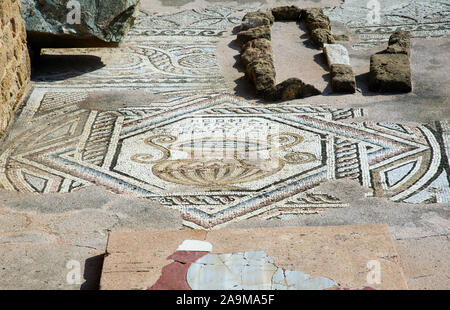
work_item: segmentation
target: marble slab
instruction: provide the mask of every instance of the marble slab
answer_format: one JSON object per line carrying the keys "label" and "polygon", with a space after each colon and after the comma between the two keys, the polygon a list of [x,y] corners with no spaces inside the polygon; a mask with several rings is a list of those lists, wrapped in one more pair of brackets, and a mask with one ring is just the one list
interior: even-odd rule
{"label": "marble slab", "polygon": [[357,226],[289,227],[240,229],[227,229],[207,231],[195,230],[132,232],[114,232],[110,233],[100,286],[102,290],[133,289],[176,289],[228,290],[267,289],[271,290],[348,289],[407,289],[400,261],[387,225],[363,225]]}

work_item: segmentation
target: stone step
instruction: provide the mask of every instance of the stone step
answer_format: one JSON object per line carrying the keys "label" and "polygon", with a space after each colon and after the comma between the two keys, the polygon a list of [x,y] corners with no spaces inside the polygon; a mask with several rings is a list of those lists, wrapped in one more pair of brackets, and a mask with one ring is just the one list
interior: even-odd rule
{"label": "stone step", "polygon": [[277,228],[229,229],[207,231],[197,230],[131,232],[111,232],[109,237],[100,286],[101,290],[136,289],[215,289],[226,290],[234,288],[243,289],[319,289],[407,289],[406,283],[396,250],[387,225],[361,225],[357,226],[289,227]]}

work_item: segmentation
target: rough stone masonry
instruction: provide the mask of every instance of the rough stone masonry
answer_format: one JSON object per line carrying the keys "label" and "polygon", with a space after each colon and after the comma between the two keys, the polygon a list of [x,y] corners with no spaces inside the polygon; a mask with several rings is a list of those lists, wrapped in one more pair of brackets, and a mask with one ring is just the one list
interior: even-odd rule
{"label": "rough stone masonry", "polygon": [[14,110],[24,93],[30,79],[31,70],[27,44],[25,23],[21,16],[21,9],[20,0],[0,0],[0,84],[1,88],[0,93],[0,136],[2,135],[9,123],[13,115]]}

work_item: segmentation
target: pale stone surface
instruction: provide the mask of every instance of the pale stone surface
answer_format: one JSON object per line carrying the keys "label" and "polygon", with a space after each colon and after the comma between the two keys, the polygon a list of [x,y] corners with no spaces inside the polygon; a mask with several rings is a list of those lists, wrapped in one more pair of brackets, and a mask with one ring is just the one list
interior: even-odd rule
{"label": "pale stone surface", "polygon": [[335,64],[339,64],[350,65],[350,60],[349,55],[347,50],[343,45],[339,44],[324,44],[323,50],[326,56],[329,67],[330,67]]}
{"label": "pale stone surface", "polygon": [[400,256],[403,268],[409,289],[418,290],[448,290],[450,287],[450,266],[448,262],[450,255],[450,239],[447,234],[442,236],[425,237],[423,238],[398,240],[395,242],[397,250]]}
{"label": "pale stone surface", "polygon": [[[121,233],[111,233],[109,240],[101,284],[101,289],[125,289],[150,287],[160,277],[162,268],[170,263],[166,258],[174,252],[183,240],[206,240],[214,246],[213,255],[207,255],[204,262],[199,264],[191,271],[192,281],[196,283],[209,283],[208,285],[235,287],[235,273],[229,273],[229,266],[245,267],[244,261],[255,260],[260,265],[272,262],[277,268],[265,269],[259,280],[270,271],[274,275],[278,267],[293,271],[288,276],[289,282],[307,288],[317,285],[326,285],[332,283],[318,277],[323,277],[339,284],[343,287],[360,288],[367,286],[368,262],[372,260],[379,261],[383,274],[381,283],[368,285],[378,289],[405,289],[406,285],[394,246],[387,225],[366,225],[360,226],[309,227],[297,227],[231,230],[195,231]],[[204,267],[212,264],[216,266],[215,272],[222,272],[224,277],[223,285],[217,279],[204,271]],[[296,283],[299,274],[295,270],[312,277],[302,276],[308,282]],[[270,259],[266,259],[261,251],[265,252]],[[254,283],[249,280],[248,284],[251,288]],[[249,252],[246,257],[240,253]]]}
{"label": "pale stone surface", "polygon": [[25,215],[9,214],[1,214],[0,212],[0,233],[15,231],[21,230],[25,228],[26,228],[27,225],[29,221]]}
{"label": "pale stone surface", "polygon": [[182,244],[177,248],[177,251],[198,251],[211,252],[213,247],[211,243],[203,241],[197,240],[184,240]]}
{"label": "pale stone surface", "polygon": [[[0,273],[0,290],[26,290],[32,288],[36,290],[54,289],[61,290],[78,290],[82,287],[92,289],[96,289],[96,285],[98,274],[95,269],[101,268],[94,258],[104,253],[97,250],[85,247],[67,245],[22,243],[23,244],[4,244],[0,245],[0,260],[1,264]],[[67,279],[68,273],[75,268],[80,267],[79,272],[75,271],[80,281],[68,282]],[[77,262],[70,269],[66,267],[69,261]]]}
{"label": "pale stone surface", "polygon": [[[127,289],[146,289],[156,282],[160,276],[163,267],[169,263],[167,257],[171,255],[184,240],[205,240],[207,232],[205,231],[185,230],[168,232],[166,231],[142,232],[124,232],[110,233],[108,241],[108,245],[106,250],[108,254],[104,262],[100,285],[100,289],[106,290]],[[137,264],[129,264],[134,261]]]}

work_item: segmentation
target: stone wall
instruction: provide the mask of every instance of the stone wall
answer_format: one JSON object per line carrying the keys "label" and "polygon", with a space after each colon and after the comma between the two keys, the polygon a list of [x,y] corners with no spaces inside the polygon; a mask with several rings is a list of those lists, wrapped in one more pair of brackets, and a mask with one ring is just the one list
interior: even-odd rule
{"label": "stone wall", "polygon": [[2,135],[9,123],[13,115],[14,110],[24,94],[30,79],[31,70],[26,37],[26,30],[25,23],[21,16],[20,0],[0,0],[0,95],[0,136]]}

